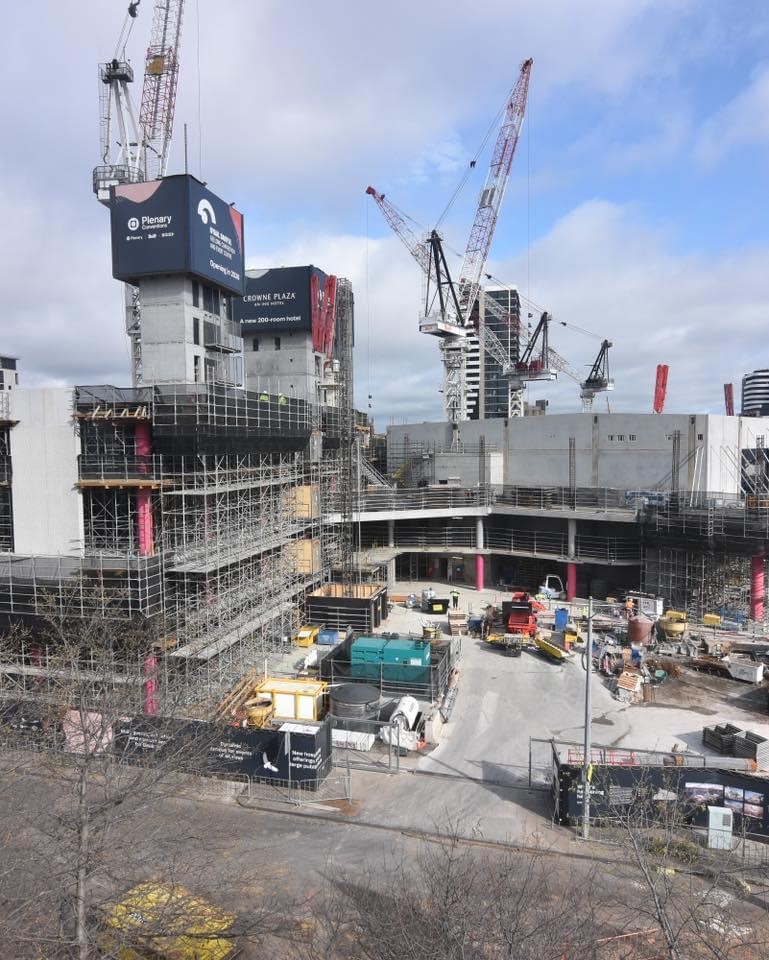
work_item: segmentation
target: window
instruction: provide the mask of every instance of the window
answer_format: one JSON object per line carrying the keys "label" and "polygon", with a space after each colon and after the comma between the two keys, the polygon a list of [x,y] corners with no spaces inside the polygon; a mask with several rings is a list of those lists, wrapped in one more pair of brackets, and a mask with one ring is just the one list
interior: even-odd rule
{"label": "window", "polygon": [[210,313],[214,312],[213,305],[213,289],[207,285],[203,285],[203,309]]}
{"label": "window", "polygon": [[608,440],[611,442],[615,441],[614,440],[614,436],[613,434],[609,434],[608,436]]}
{"label": "window", "polygon": [[212,296],[212,312],[218,315],[220,312],[220,294],[218,289],[214,288],[211,292]]}
{"label": "window", "polygon": [[704,440],[704,436],[702,433],[698,433],[697,435],[697,439],[698,441],[702,441]]}
{"label": "window", "polygon": [[629,433],[628,438],[630,442],[636,442],[638,436],[634,434],[630,434]]}
{"label": "window", "polygon": [[193,319],[193,343],[199,346],[200,342],[200,322],[199,318],[195,317]]}
{"label": "window", "polygon": [[275,350],[280,350],[281,348],[281,338],[276,336],[275,338],[274,336],[274,346]]}
{"label": "window", "polygon": [[200,286],[197,281],[192,281],[192,298],[193,306],[198,307],[200,306]]}
{"label": "window", "polygon": [[624,442],[625,438],[626,437],[622,434],[618,434],[617,437],[617,441],[620,442]]}
{"label": "window", "polygon": [[194,382],[200,382],[200,361],[201,359],[199,355],[194,355]]}
{"label": "window", "polygon": [[255,337],[252,341],[252,351],[257,352],[258,352],[259,348],[259,339]]}

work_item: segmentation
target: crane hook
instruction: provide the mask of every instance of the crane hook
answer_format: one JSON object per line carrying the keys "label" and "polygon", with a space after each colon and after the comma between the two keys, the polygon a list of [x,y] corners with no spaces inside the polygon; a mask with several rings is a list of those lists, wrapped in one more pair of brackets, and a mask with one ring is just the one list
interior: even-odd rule
{"label": "crane hook", "polygon": [[141,0],[133,0],[133,2],[129,3],[128,10],[128,15],[132,18],[136,18],[138,14],[138,8]]}

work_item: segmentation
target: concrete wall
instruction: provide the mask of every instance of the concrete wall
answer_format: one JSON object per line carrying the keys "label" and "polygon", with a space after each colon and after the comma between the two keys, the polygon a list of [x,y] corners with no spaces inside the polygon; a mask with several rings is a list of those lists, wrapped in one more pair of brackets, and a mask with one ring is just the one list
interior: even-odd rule
{"label": "concrete wall", "polygon": [[[311,332],[305,331],[282,332],[261,331],[257,334],[248,332],[244,342],[246,388],[250,390],[265,390],[271,393],[281,392],[285,395],[317,402],[322,400],[317,391],[323,370],[323,355],[313,352]],[[276,348],[275,340],[280,340],[280,349]],[[258,350],[254,349],[254,341],[258,342]]]}
{"label": "concrete wall", "polygon": [[[140,284],[143,381],[145,385],[158,384],[203,382],[208,379],[242,386],[242,364],[239,358],[242,350],[239,328],[220,314],[210,313],[203,308],[201,286],[199,306],[193,306],[192,278],[181,276],[163,276],[143,279]],[[223,350],[207,348],[206,324],[215,326],[217,332],[216,345],[227,344],[238,349]],[[217,368],[213,375],[208,368],[212,364]],[[221,364],[226,365],[227,375],[222,372]],[[196,318],[197,322],[197,343],[195,342]]]}
{"label": "concrete wall", "polygon": [[77,485],[77,458],[80,448],[72,417],[72,388],[15,390],[10,397],[12,419],[20,421],[11,429],[10,440],[13,476],[12,493],[15,553],[63,554],[81,551],[83,543],[82,499]]}
{"label": "concrete wall", "polygon": [[[569,485],[569,438],[575,438],[576,485],[626,489],[672,489],[674,432],[680,432],[678,489],[720,492],[738,497],[740,486],[740,449],[755,446],[757,435],[769,439],[769,418],[746,418],[711,415],[665,414],[597,414],[593,412],[460,423],[455,439],[460,451],[463,445],[476,449],[482,438],[488,448],[504,452],[504,483],[510,485]],[[449,424],[427,422],[388,427],[388,462],[391,467],[406,450],[450,448],[453,433]],[[465,471],[470,486],[477,483],[477,467]]]}

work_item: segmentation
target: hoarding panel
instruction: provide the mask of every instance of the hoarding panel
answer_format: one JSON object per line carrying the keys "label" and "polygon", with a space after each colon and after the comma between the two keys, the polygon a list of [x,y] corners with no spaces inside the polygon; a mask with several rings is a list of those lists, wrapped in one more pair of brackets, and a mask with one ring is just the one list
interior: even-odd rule
{"label": "hoarding panel", "polygon": [[165,274],[193,274],[239,296],[243,293],[244,273],[243,219],[241,214],[190,176],[174,176],[145,183],[119,185],[114,188],[110,205],[111,219],[113,275],[116,279],[132,282],[143,277]]}
{"label": "hoarding panel", "polygon": [[187,272],[187,191],[184,177],[136,184],[126,184],[115,187],[110,207],[111,221],[113,275],[116,279],[129,281],[154,274]]}
{"label": "hoarding panel", "polygon": [[243,336],[265,333],[276,333],[298,331],[310,332],[318,321],[326,275],[314,266],[302,266],[269,269],[260,272],[258,276],[246,276],[244,297],[236,304],[235,317],[241,324]]}
{"label": "hoarding panel", "polygon": [[193,178],[189,178],[189,238],[190,246],[189,271],[238,295],[244,293],[244,278],[243,216],[237,210],[222,200]]}

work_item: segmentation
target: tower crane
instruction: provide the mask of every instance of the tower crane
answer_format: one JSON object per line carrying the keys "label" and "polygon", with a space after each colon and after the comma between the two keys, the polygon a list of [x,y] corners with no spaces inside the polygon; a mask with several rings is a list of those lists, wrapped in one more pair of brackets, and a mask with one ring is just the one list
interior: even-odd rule
{"label": "tower crane", "polygon": [[184,0],[155,0],[150,42],[146,52],[144,77],[138,121],[128,86],[134,79],[133,67],[126,56],[126,46],[137,17],[141,0],[133,0],[128,7],[124,24],[112,59],[99,65],[101,163],[93,170],[93,188],[98,200],[106,204],[110,201],[110,187],[118,184],[150,180],[165,176],[172,133],[179,68],[178,56],[184,7]]}
{"label": "tower crane", "polygon": [[[100,202],[109,205],[111,188],[120,184],[143,182],[165,176],[172,136],[179,67],[179,49],[185,0],[155,0],[150,42],[146,52],[144,78],[138,120],[128,87],[134,78],[133,68],[126,56],[126,48],[142,0],[133,0],[129,4],[121,33],[112,60],[99,65],[100,95],[100,130],[101,164],[93,169],[93,191]],[[142,384],[141,325],[141,305],[138,287],[125,284],[126,331],[131,341],[133,382],[135,386]]]}
{"label": "tower crane", "polygon": [[[455,294],[445,300],[438,296],[438,312],[431,308],[429,293],[431,276],[435,276],[435,291],[453,289],[447,272],[440,272],[445,262],[438,234],[432,230],[427,248],[417,240],[401,215],[383,196],[370,186],[366,192],[373,197],[387,221],[415,258],[428,278],[428,294],[425,313],[420,320],[420,331],[440,338],[444,373],[443,389],[447,420],[455,423],[467,417],[466,340],[471,324],[470,317],[479,294],[483,269],[489,252],[509,176],[525,113],[532,59],[527,59],[522,65],[516,83],[507,99],[503,117],[485,181],[479,197],[475,216],[468,240]],[[502,344],[492,342],[491,350],[495,358],[500,351],[510,362]]]}
{"label": "tower crane", "polygon": [[580,385],[580,395],[583,402],[583,410],[588,411],[592,408],[592,402],[596,393],[614,390],[614,380],[610,377],[608,352],[612,345],[610,341],[606,339],[602,341],[600,350],[587,377]]}

